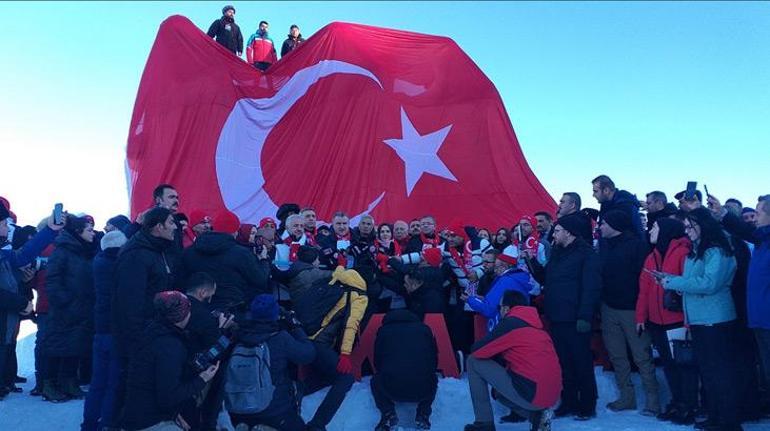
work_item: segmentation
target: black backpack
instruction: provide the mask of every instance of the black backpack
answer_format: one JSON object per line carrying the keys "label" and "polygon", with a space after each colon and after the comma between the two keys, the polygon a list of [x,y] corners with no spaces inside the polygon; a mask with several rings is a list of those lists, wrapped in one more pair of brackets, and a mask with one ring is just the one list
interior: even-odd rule
{"label": "black backpack", "polygon": [[293,306],[297,319],[301,322],[306,333],[310,336],[314,335],[321,329],[321,325],[324,318],[344,295],[345,291],[344,285],[338,282],[331,285],[328,284],[332,277],[325,277],[314,281],[311,287],[304,292],[303,295],[294,302]]}

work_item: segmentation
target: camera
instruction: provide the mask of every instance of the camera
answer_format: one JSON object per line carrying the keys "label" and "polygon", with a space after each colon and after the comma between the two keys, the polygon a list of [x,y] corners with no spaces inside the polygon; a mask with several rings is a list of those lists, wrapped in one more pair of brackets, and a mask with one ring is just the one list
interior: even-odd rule
{"label": "camera", "polygon": [[285,330],[290,331],[298,327],[302,327],[302,323],[298,319],[295,312],[292,310],[287,310],[281,307],[279,313],[279,317],[278,322],[280,327]]}
{"label": "camera", "polygon": [[229,337],[222,335],[215,344],[205,351],[197,353],[193,356],[192,365],[196,372],[201,372],[207,369],[223,356],[232,343],[232,341]]}

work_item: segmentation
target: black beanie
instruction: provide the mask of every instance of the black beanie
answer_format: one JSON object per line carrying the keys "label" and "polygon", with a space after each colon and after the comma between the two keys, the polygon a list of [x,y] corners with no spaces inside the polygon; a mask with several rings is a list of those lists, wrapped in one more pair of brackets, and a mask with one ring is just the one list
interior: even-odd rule
{"label": "black beanie", "polygon": [[224,15],[226,14],[228,10],[233,10],[235,13],[235,8],[231,5],[225,5],[222,10],[222,14]]}
{"label": "black beanie", "polygon": [[585,229],[585,225],[586,221],[582,219],[582,217],[576,213],[564,217],[557,220],[557,224],[574,236],[577,237],[581,237],[581,231]]}
{"label": "black beanie", "polygon": [[297,259],[302,262],[309,264],[313,264],[319,255],[318,250],[310,246],[303,245],[298,248],[297,254]]}
{"label": "black beanie", "polygon": [[602,221],[607,224],[615,230],[621,232],[633,231],[633,225],[631,217],[628,213],[618,210],[610,210],[602,216]]}
{"label": "black beanie", "polygon": [[283,223],[290,213],[300,214],[300,208],[298,204],[292,203],[283,203],[279,208],[276,213],[276,217]]}

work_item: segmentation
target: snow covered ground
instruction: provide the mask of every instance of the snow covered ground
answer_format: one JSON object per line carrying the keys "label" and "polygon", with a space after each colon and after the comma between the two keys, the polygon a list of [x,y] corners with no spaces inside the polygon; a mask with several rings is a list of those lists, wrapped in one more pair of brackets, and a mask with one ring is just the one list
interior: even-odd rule
{"label": "snow covered ground", "polygon": [[[34,362],[33,358],[34,334],[28,326],[24,330],[29,334],[18,342],[19,373],[29,379],[29,383],[22,385],[25,393],[9,395],[4,401],[0,401],[0,431],[19,431],[78,430],[82,415],[83,401],[71,401],[60,404],[47,403],[38,398],[29,396],[28,392],[34,385]],[[587,422],[577,422],[570,418],[558,419],[553,423],[553,430],[595,431],[600,430],[627,431],[676,431],[691,430],[692,427],[678,426],[641,415],[637,412],[612,413],[604,408],[605,403],[613,400],[616,395],[612,373],[604,372],[598,367],[596,373],[600,397],[598,403],[598,418]],[[433,430],[462,430],[463,425],[473,421],[473,417],[467,381],[449,378],[440,380],[437,398],[434,403],[432,416]],[[380,418],[370,393],[368,381],[366,377],[362,382],[355,384],[338,413],[328,428],[331,431],[353,431],[372,430]],[[397,410],[403,431],[412,430],[415,411],[415,404],[399,404]],[[325,391],[304,398],[303,413],[307,419],[320,403]],[[770,419],[758,423],[746,424],[743,428],[747,431],[770,430]],[[504,431],[524,431],[529,429],[527,423],[498,425],[497,429]],[[635,376],[638,404],[642,408],[644,398],[637,375]],[[496,409],[496,417],[507,414],[506,410],[498,405]],[[659,373],[659,382],[665,387],[663,377]],[[669,398],[668,393],[663,393],[664,402]]]}

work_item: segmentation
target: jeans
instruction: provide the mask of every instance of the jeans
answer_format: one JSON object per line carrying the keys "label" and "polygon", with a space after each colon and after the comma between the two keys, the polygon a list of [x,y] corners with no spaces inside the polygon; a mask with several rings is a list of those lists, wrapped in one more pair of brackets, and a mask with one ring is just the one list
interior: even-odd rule
{"label": "jeans", "polygon": [[598,395],[593,365],[593,358],[590,345],[592,335],[590,331],[585,333],[577,333],[576,322],[551,322],[550,330],[555,349],[558,356],[562,371],[562,405],[570,411],[589,415],[595,412],[596,402]]}
{"label": "jeans", "polygon": [[116,352],[114,338],[109,334],[95,334],[93,344],[93,367],[91,385],[85,401],[81,431],[93,431],[100,430],[106,426],[113,426],[115,415],[115,403],[120,375],[121,365],[120,359]]}
{"label": "jeans", "polygon": [[513,411],[524,417],[529,417],[530,412],[543,410],[533,405],[519,394],[514,386],[510,376],[505,368],[493,359],[479,359],[470,355],[467,364],[467,373],[475,418],[475,422],[489,423],[494,422],[494,417],[490,398],[488,385],[492,386],[499,394],[512,403]]}
{"label": "jeans", "polygon": [[323,428],[329,424],[344,400],[347,393],[353,385],[354,377],[350,374],[341,374],[336,371],[339,354],[330,347],[314,341],[316,349],[316,358],[311,365],[311,374],[305,381],[305,394],[311,394],[326,386],[332,385],[330,389],[308,425]]}
{"label": "jeans", "polygon": [[[381,375],[377,374],[371,380],[371,391],[377,407],[382,414],[391,413],[395,412],[395,405],[394,401],[402,401],[397,394],[391,394],[384,388]],[[429,417],[432,412],[432,404],[435,399],[437,388],[437,380],[429,393],[425,394],[423,398],[418,403],[417,410],[417,414]]]}
{"label": "jeans", "polygon": [[36,384],[41,385],[43,380],[47,374],[46,369],[48,365],[48,359],[44,352],[44,348],[45,338],[48,333],[48,313],[41,313],[36,316],[35,322],[37,325],[37,330],[34,349]]}
{"label": "jeans", "polygon": [[692,335],[694,352],[699,367],[706,396],[705,404],[709,419],[728,430],[740,424],[739,417],[739,381],[736,361],[735,342],[735,320],[712,325],[694,325],[690,327]]}
{"label": "jeans", "polygon": [[763,387],[767,390],[770,390],[770,329],[760,328],[755,328],[753,329],[759,353],[761,369],[761,374],[765,379]]}

